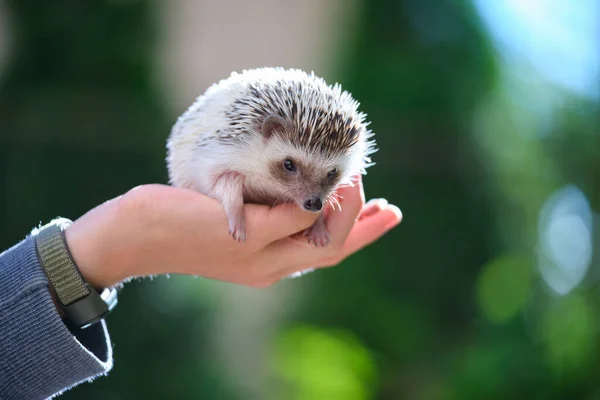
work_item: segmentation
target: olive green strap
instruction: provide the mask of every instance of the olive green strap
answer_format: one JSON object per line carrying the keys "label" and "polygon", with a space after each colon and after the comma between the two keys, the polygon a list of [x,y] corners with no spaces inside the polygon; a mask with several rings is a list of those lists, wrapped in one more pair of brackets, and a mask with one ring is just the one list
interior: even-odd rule
{"label": "olive green strap", "polygon": [[72,222],[66,219],[62,219],[50,224],[40,230],[36,236],[36,242],[38,254],[43,267],[52,285],[61,304],[66,306],[90,294],[90,291],[83,279],[67,247],[64,235],[64,231]]}

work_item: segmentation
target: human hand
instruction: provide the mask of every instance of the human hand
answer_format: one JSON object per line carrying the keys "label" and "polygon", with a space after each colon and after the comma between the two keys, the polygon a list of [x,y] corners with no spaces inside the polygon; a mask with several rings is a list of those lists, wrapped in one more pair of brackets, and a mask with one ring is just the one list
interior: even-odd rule
{"label": "human hand", "polygon": [[268,286],[287,276],[306,269],[332,266],[376,240],[401,221],[400,211],[382,200],[365,204],[361,180],[357,186],[340,189],[342,211],[329,211],[327,226],[332,238],[329,246],[322,248],[313,247],[305,239],[291,236],[311,226],[316,219],[317,214],[305,212],[293,204],[280,205],[272,208],[264,205],[245,204],[247,239],[245,243],[239,243],[230,238],[227,219],[220,202],[193,191],[155,184],[141,186],[95,208],[77,220],[66,231],[66,239],[74,259],[86,280],[98,288],[111,286],[131,277],[170,273],[194,275],[255,287]]}

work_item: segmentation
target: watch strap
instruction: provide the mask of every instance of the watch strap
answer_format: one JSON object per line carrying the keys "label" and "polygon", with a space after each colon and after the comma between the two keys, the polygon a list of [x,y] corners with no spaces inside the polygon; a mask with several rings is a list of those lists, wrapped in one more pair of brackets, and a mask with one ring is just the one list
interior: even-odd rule
{"label": "watch strap", "polygon": [[36,242],[39,256],[45,271],[52,285],[61,304],[66,306],[90,294],[90,292],[74,261],[66,244],[64,233],[64,229],[70,226],[70,221],[62,221],[50,224],[39,232],[36,238]]}
{"label": "watch strap", "polygon": [[66,317],[67,324],[78,328],[85,328],[103,319],[114,307],[117,303],[117,291],[113,288],[106,288],[100,294],[84,280],[69,250],[64,232],[73,222],[64,218],[59,218],[34,232],[37,252],[41,264],[55,292],[59,304]]}

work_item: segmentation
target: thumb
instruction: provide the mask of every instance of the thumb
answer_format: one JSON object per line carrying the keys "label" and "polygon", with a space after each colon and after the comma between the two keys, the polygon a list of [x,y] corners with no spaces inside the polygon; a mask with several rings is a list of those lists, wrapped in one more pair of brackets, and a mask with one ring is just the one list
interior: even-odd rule
{"label": "thumb", "polygon": [[288,203],[270,207],[262,205],[248,204],[245,205],[245,213],[248,236],[253,237],[266,245],[304,230],[312,226],[318,217],[319,213],[312,213],[303,210],[295,204]]}

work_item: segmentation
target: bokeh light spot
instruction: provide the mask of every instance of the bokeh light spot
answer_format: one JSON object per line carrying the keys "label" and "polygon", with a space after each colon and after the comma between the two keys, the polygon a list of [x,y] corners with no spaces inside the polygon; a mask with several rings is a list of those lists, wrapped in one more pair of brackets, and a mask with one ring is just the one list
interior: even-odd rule
{"label": "bokeh light spot", "polygon": [[587,361],[597,356],[592,353],[594,342],[594,324],[592,311],[581,296],[571,295],[554,304],[546,310],[543,321],[544,329],[547,335],[547,356],[551,365],[559,372],[564,372],[576,370],[586,365]]}
{"label": "bokeh light spot", "polygon": [[503,322],[517,314],[523,308],[526,303],[531,285],[532,270],[530,264],[524,259],[520,257],[512,255],[507,255],[492,260],[484,267],[479,277],[477,285],[477,294],[480,307],[487,318],[491,321],[497,323]]}
{"label": "bokeh light spot", "polygon": [[557,294],[564,295],[568,293],[582,281],[589,269],[592,256],[592,213],[585,195],[576,187],[569,185],[553,193],[547,200],[541,210],[539,220],[539,243],[538,266],[545,283]]}
{"label": "bokeh light spot", "polygon": [[294,399],[326,400],[333,399],[359,400],[372,398],[372,389],[376,375],[374,360],[367,349],[350,333],[341,331],[329,331],[309,326],[298,326],[283,332],[278,341],[272,365],[274,375],[283,382],[285,387],[279,398]]}

